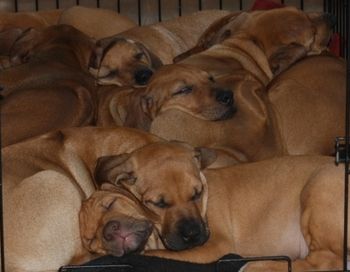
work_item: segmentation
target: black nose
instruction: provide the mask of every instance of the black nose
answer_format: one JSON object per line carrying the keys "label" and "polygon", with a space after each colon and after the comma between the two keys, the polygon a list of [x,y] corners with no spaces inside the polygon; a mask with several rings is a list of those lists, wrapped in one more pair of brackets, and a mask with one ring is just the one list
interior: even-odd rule
{"label": "black nose", "polygon": [[326,21],[331,29],[332,28],[337,24],[337,17],[334,15],[330,13],[325,13],[323,16]]}
{"label": "black nose", "polygon": [[179,232],[182,238],[185,243],[190,243],[197,242],[200,238],[202,229],[200,225],[197,221],[193,219],[188,219],[190,220],[183,220],[179,228]]}
{"label": "black nose", "polygon": [[224,105],[228,105],[228,106],[233,104],[233,95],[232,91],[228,90],[218,90],[216,94],[216,100],[220,103]]}
{"label": "black nose", "polygon": [[136,71],[134,76],[135,78],[135,82],[139,85],[146,85],[148,82],[150,78],[153,74],[153,72],[149,69],[141,69]]}

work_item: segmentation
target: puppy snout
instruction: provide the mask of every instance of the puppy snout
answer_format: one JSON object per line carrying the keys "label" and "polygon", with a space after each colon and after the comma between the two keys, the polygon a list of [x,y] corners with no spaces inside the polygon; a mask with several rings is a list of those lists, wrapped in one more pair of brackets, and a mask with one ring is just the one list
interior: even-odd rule
{"label": "puppy snout", "polygon": [[229,90],[219,90],[221,91],[217,91],[216,96],[216,100],[221,104],[229,106],[233,105],[233,93]]}
{"label": "puppy snout", "polygon": [[117,232],[119,231],[120,227],[120,222],[115,220],[111,221],[109,221],[105,226],[103,230],[103,236],[107,242],[113,240],[114,237]]}
{"label": "puppy snout", "polygon": [[323,19],[326,21],[330,28],[332,28],[336,26],[337,22],[337,17],[334,15],[330,13],[326,13],[323,15]]}
{"label": "puppy snout", "polygon": [[134,77],[135,77],[135,82],[139,85],[146,85],[153,74],[152,70],[143,68],[145,69],[136,70]]}
{"label": "puppy snout", "polygon": [[182,227],[180,230],[181,235],[183,239],[185,242],[189,242],[192,240],[197,240],[197,239],[200,234],[200,227],[195,222],[191,221],[189,223],[183,226]]}

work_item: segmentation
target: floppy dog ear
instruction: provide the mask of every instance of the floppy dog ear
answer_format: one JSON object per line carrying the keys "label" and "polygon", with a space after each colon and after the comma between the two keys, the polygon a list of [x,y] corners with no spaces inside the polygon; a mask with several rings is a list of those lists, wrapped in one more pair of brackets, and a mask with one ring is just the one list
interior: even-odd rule
{"label": "floppy dog ear", "polygon": [[299,60],[307,55],[307,52],[305,47],[301,45],[292,43],[292,44],[287,45],[282,47],[272,54],[269,58],[269,62],[271,70],[275,76],[286,70],[292,65]]}
{"label": "floppy dog ear", "polygon": [[210,165],[217,159],[217,155],[214,149],[203,147],[196,147],[195,150],[196,154],[196,158],[197,158],[200,164],[200,168],[203,169],[207,168]]}
{"label": "floppy dog ear", "polygon": [[163,64],[159,57],[149,50],[146,46],[139,42],[135,42],[136,45],[143,51],[146,56],[148,60],[148,61],[153,69],[157,69],[161,67]]}
{"label": "floppy dog ear", "polygon": [[11,62],[15,64],[19,64],[24,63],[28,61],[32,53],[32,51],[35,47],[40,41],[41,32],[35,29],[31,28],[28,28],[30,29],[25,30],[17,39],[10,50],[10,58]]}
{"label": "floppy dog ear", "polygon": [[92,68],[97,69],[100,67],[104,57],[110,48],[114,46],[117,43],[121,41],[126,41],[124,38],[113,36],[105,38],[104,38],[97,41],[93,50],[92,54],[91,54],[88,68]]}
{"label": "floppy dog ear", "polygon": [[190,56],[201,52],[207,49],[213,45],[221,42],[232,35],[234,31],[231,27],[231,22],[235,20],[238,16],[243,13],[239,12],[237,13],[232,13],[221,18],[213,22],[204,32],[199,38],[197,44],[192,48],[187,51],[176,56],[173,60],[174,64]]}
{"label": "floppy dog ear", "polygon": [[123,184],[132,185],[136,182],[136,178],[133,174],[133,167],[132,163],[127,160],[131,157],[129,153],[119,154],[121,155],[108,156],[100,157],[97,161],[94,174],[95,181],[98,186],[105,182],[109,182],[117,186]]}
{"label": "floppy dog ear", "polygon": [[146,115],[146,116],[152,120],[156,117],[158,110],[153,96],[150,96],[149,95],[141,97],[141,102],[140,100],[142,110]]}

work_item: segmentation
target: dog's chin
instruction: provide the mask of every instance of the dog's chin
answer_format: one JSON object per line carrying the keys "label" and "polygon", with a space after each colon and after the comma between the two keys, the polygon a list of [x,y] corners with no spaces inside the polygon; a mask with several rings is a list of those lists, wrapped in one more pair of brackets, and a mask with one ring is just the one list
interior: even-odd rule
{"label": "dog's chin", "polygon": [[211,120],[214,121],[222,121],[230,119],[234,116],[237,111],[238,110],[234,107],[230,107],[229,109],[225,111],[220,115],[218,115],[220,116],[213,119]]}
{"label": "dog's chin", "polygon": [[210,231],[208,227],[207,223],[204,223],[201,235],[195,239],[194,240],[186,241],[184,241],[183,237],[182,239],[178,232],[174,232],[163,235],[160,237],[162,241],[165,248],[169,250],[175,251],[179,251],[193,248],[202,245],[208,241],[210,235]]}

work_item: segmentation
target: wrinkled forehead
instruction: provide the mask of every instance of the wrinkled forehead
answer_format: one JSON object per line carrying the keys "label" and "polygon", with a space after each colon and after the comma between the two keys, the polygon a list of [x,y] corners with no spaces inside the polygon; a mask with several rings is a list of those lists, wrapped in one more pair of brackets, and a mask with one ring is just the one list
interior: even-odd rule
{"label": "wrinkled forehead", "polygon": [[157,143],[152,143],[134,151],[131,155],[137,167],[141,167],[146,164],[154,163],[157,164],[163,161],[168,164],[172,162],[180,162],[185,159],[187,162],[192,161],[196,153],[194,148],[188,144],[176,142],[155,142]]}
{"label": "wrinkled forehead", "polygon": [[134,42],[130,40],[119,40],[110,47],[107,51],[105,55],[103,63],[107,63],[111,64],[111,63],[119,61],[123,59],[130,58],[134,57],[137,54],[141,52],[141,50],[138,45]]}

